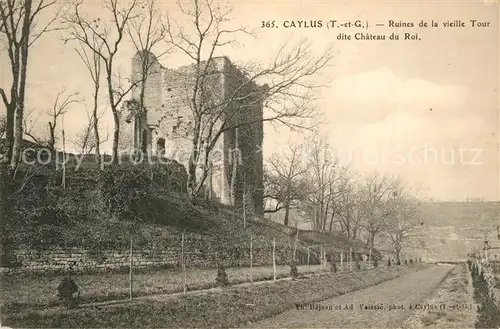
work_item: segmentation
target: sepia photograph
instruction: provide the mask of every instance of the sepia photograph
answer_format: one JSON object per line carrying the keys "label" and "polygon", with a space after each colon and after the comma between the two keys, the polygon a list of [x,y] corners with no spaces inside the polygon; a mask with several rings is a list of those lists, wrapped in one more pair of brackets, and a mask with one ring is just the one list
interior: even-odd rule
{"label": "sepia photograph", "polygon": [[0,0],[0,328],[357,328],[500,329],[500,37],[498,0],[440,1],[234,0]]}

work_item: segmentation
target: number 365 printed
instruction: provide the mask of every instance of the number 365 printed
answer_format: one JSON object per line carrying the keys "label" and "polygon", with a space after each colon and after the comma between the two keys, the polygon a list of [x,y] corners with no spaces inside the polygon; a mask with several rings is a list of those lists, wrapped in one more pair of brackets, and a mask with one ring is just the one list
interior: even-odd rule
{"label": "number 365 printed", "polygon": [[272,28],[277,27],[277,26],[274,20],[272,21],[261,21],[261,28]]}

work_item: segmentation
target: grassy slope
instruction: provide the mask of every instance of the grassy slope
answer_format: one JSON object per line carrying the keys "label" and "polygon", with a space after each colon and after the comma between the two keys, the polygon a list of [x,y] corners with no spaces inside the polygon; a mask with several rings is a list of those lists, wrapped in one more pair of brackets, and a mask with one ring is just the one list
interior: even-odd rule
{"label": "grassy slope", "polygon": [[[169,192],[160,186],[155,186],[155,195],[154,202],[148,206],[148,217],[132,220],[122,218],[118,221],[103,217],[98,208],[92,184],[83,186],[77,184],[62,192],[53,203],[63,218],[55,220],[51,213],[42,221],[38,220],[35,226],[31,221],[17,222],[13,227],[17,240],[9,245],[19,248],[34,249],[51,249],[56,246],[66,248],[73,247],[107,249],[127,249],[132,238],[135,248],[161,249],[172,246],[180,247],[181,233],[186,233],[186,241],[192,238],[205,240],[210,252],[221,247],[228,248],[248,248],[252,236],[255,248],[271,246],[272,240],[276,240],[277,250],[293,246],[295,237],[293,230],[277,223],[248,216],[246,229],[241,213],[234,211],[231,207],[212,202],[198,201],[194,204],[190,202],[185,194]],[[39,207],[35,201],[28,205],[34,208]],[[346,240],[339,243],[346,246],[342,249],[348,249]],[[303,249],[303,243],[299,242],[299,250]],[[354,252],[360,248],[354,247]]]}
{"label": "grassy slope", "polygon": [[[71,210],[71,218],[66,222],[37,226],[45,230],[33,231],[32,227],[16,227],[16,230],[29,232],[33,237],[42,239],[57,234],[56,241],[60,247],[81,247],[86,248],[98,246],[103,249],[110,248],[128,248],[131,237],[136,247],[161,248],[172,246],[180,247],[181,233],[186,233],[186,244],[191,237],[198,238],[203,238],[215,248],[222,247],[232,247],[249,244],[250,236],[253,236],[255,246],[264,244],[269,245],[274,237],[278,246],[293,246],[293,239],[280,226],[262,221],[248,219],[245,229],[242,217],[227,207],[213,203],[208,205],[204,203],[193,204],[182,194],[161,192],[156,195],[155,206],[150,217],[137,221],[122,219],[118,221],[99,217],[78,217],[78,208],[86,208],[86,213],[91,213],[92,204],[85,204],[88,200],[81,201],[79,205],[75,205],[72,200],[65,200],[70,206],[77,208]],[[45,248],[51,248],[55,245],[41,245]]]}

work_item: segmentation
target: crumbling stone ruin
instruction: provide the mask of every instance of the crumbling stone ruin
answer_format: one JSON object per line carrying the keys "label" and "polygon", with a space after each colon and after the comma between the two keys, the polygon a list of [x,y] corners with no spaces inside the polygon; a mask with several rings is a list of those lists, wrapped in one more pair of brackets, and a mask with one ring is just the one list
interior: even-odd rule
{"label": "crumbling stone ruin", "polygon": [[[230,120],[240,120],[235,122],[252,122],[252,124],[225,131],[217,141],[217,145],[211,155],[212,170],[205,182],[211,196],[224,204],[240,207],[244,204],[249,212],[261,213],[263,205],[263,157],[262,153],[263,133],[263,111],[262,96],[267,90],[253,82],[248,82],[248,78],[226,57],[212,58],[215,73],[210,75],[210,95],[219,102],[230,98],[234,91],[243,86],[242,92],[248,95],[262,95],[256,98],[249,97],[230,103],[229,110],[236,107],[245,108],[230,116]],[[146,55],[151,64],[142,97],[145,111],[125,111],[121,119],[120,134],[120,151],[137,149],[154,154],[165,154],[165,157],[174,159],[187,167],[191,149],[193,115],[188,102],[194,83],[195,69],[194,65],[171,69],[162,66],[154,55],[149,53],[137,53],[132,60],[132,81],[141,81],[142,64]],[[141,89],[138,85],[132,91],[132,101],[127,104],[140,104]],[[239,164],[236,179],[232,181],[234,170],[234,152],[238,152]],[[217,125],[229,120],[223,117]]]}

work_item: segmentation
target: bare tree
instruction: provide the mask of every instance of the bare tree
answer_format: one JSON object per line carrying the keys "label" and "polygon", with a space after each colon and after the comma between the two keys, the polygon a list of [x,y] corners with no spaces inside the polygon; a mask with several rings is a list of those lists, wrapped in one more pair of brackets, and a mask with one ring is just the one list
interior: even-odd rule
{"label": "bare tree", "polygon": [[369,248],[373,250],[376,236],[383,232],[388,227],[388,218],[395,215],[397,207],[397,198],[400,186],[397,180],[388,175],[384,175],[377,173],[373,173],[364,180],[361,190],[362,201],[362,210],[364,218],[363,227],[368,234],[367,241]]}
{"label": "bare tree", "polygon": [[275,209],[265,209],[263,213],[268,213],[277,212],[283,209],[285,210],[284,219],[284,225],[288,226],[289,222],[289,216],[290,208],[303,200],[307,194],[307,185],[303,177],[307,170],[307,166],[303,163],[303,154],[304,150],[302,145],[297,145],[289,144],[289,150],[285,153],[276,153],[272,155],[268,162],[269,169],[266,175],[265,195],[265,199],[272,199],[275,203]]}
{"label": "bare tree", "polygon": [[344,193],[340,196],[339,201],[340,206],[338,212],[341,230],[348,239],[356,239],[364,217],[363,210],[362,196],[360,192],[360,187],[357,182],[350,180],[344,182],[343,189],[344,187]]}
{"label": "bare tree", "polygon": [[9,161],[12,168],[16,167],[20,156],[20,150],[23,137],[23,128],[27,73],[28,67],[29,49],[38,39],[41,35],[52,30],[53,23],[59,18],[60,10],[57,11],[54,16],[46,22],[42,26],[38,26],[38,19],[42,11],[53,6],[56,1],[49,1],[41,0],[37,1],[29,0],[4,0],[0,2],[0,35],[2,40],[6,45],[12,77],[12,81],[10,89],[10,94],[8,97],[3,88],[0,88],[0,94],[7,110],[6,127],[6,141],[7,151],[3,161]]}
{"label": "bare tree", "polygon": [[333,232],[334,223],[341,222],[340,213],[343,206],[344,195],[351,192],[350,178],[350,174],[348,166],[340,166],[337,168],[332,168],[333,172],[330,176],[328,187],[329,193],[328,192],[327,208],[330,213],[329,214],[330,218],[329,223],[328,232]]}
{"label": "bare tree", "polygon": [[[133,72],[139,76],[134,78],[138,82],[137,90],[139,95],[134,95],[138,103],[136,107],[128,107],[132,112],[135,122],[135,127],[139,126],[139,121],[147,122],[147,111],[145,99],[146,88],[149,76],[155,72],[155,63],[159,68],[158,60],[170,51],[168,49],[162,52],[156,52],[156,56],[151,55],[165,40],[167,33],[163,24],[163,16],[156,4],[156,0],[148,0],[142,7],[145,12],[141,15],[131,18],[127,23],[127,31],[133,44],[140,62],[140,72]],[[136,135],[138,139],[135,144],[144,145],[141,132],[136,131]]]}
{"label": "bare tree", "polygon": [[420,230],[421,222],[418,211],[418,201],[415,193],[414,193],[408,189],[400,182],[396,191],[395,202],[396,204],[394,213],[388,218],[388,224],[383,233],[387,238],[387,242],[390,247],[390,251],[394,254],[396,261],[400,261],[402,251],[412,246],[414,242],[418,242],[418,237],[420,237]]}
{"label": "bare tree", "polygon": [[69,107],[73,104],[79,103],[81,100],[78,93],[67,93],[65,89],[59,91],[54,101],[52,108],[46,113],[49,118],[47,123],[48,131],[48,139],[44,140],[45,136],[41,138],[34,135],[33,131],[40,116],[39,112],[34,121],[28,121],[30,113],[25,118],[24,126],[26,127],[25,134],[31,138],[35,143],[44,144],[54,153],[56,149],[56,143],[58,138],[57,127],[58,122],[63,115],[67,113]]}
{"label": "bare tree", "polygon": [[35,109],[25,110],[23,127],[24,125],[24,134],[30,138],[34,143],[41,145],[48,145],[48,136],[40,135],[40,131],[37,131],[39,127],[38,122],[41,116],[41,112]]}
{"label": "bare tree", "polygon": [[[90,47],[81,41],[75,50],[89,73],[93,85],[92,106],[92,113],[90,117],[92,120],[91,126],[86,125],[78,137],[80,146],[83,154],[89,143],[96,146],[91,149],[95,150],[96,160],[99,168],[100,166],[101,157],[100,154],[100,145],[102,144],[100,140],[99,121],[98,109],[99,103],[99,95],[101,83],[101,66],[102,62],[99,54],[103,51],[104,43],[96,34],[92,34],[87,42],[91,44]],[[92,128],[93,136],[90,136],[89,128]]]}
{"label": "bare tree", "polygon": [[[184,98],[190,117],[179,131],[189,131],[191,152],[188,164],[188,190],[191,196],[195,197],[203,187],[209,168],[210,155],[221,135],[227,132],[234,132],[237,128],[259,124],[263,122],[279,123],[296,129],[305,128],[308,120],[315,116],[314,108],[310,106],[314,90],[324,84],[315,82],[319,72],[330,62],[332,52],[328,51],[317,57],[312,56],[308,45],[304,41],[288,51],[286,44],[281,48],[270,65],[249,65],[236,67],[245,74],[238,75],[236,70],[222,70],[217,67],[216,56],[226,47],[238,45],[237,38],[252,36],[252,32],[242,28],[229,28],[231,10],[219,8],[212,0],[193,0],[187,5],[177,2],[181,12],[179,20],[190,22],[191,25],[176,24],[170,17],[167,21],[168,42],[193,62],[192,73],[187,82]],[[234,85],[229,91],[222,92],[219,88],[221,84],[216,82],[221,76],[231,80]],[[249,114],[250,109],[263,104],[266,109],[264,117]],[[257,83],[268,83],[263,87],[257,87]],[[202,169],[198,179],[197,174],[198,169]]]}
{"label": "bare tree", "polygon": [[87,111],[88,121],[78,134],[77,132],[76,140],[72,143],[77,146],[81,154],[86,155],[92,154],[94,151],[99,157],[99,149],[101,145],[109,140],[109,134],[102,135],[104,134],[98,126],[98,134],[95,133],[95,124],[102,117],[94,118],[95,113],[97,113],[94,108],[92,111]]}
{"label": "bare tree", "polygon": [[307,181],[311,191],[304,205],[306,210],[313,219],[313,227],[317,230],[323,232],[327,231],[328,217],[330,213],[330,227],[333,227],[333,223],[339,205],[337,200],[343,191],[341,184],[347,168],[340,165],[339,161],[335,156],[326,136],[316,135],[309,139],[306,147],[308,151],[307,158],[307,162],[308,170],[306,176]]}
{"label": "bare tree", "polygon": [[[108,100],[113,115],[114,123],[114,127],[112,153],[113,163],[118,163],[118,146],[120,131],[120,111],[123,99],[131,90],[134,86],[133,82],[126,88],[122,87],[120,79],[116,79],[117,75],[115,61],[126,32],[127,23],[135,16],[135,12],[140,4],[139,0],[133,0],[122,8],[119,0],[105,0],[103,3],[103,12],[110,17],[108,22],[100,18],[90,18],[81,11],[82,1],[75,2],[71,15],[66,16],[64,21],[69,29],[69,35],[64,41],[75,40],[95,54],[98,55],[104,64],[104,70],[106,79]],[[97,44],[100,47],[96,47],[96,40],[98,40]]]}
{"label": "bare tree", "polygon": [[58,121],[60,117],[67,113],[68,107],[73,104],[77,103],[81,101],[78,97],[79,93],[72,93],[65,95],[66,90],[61,90],[57,95],[52,108],[49,113],[50,119],[48,122],[49,132],[49,138],[48,145],[50,149],[53,153],[55,150],[55,146],[57,138],[56,133],[56,129]]}

